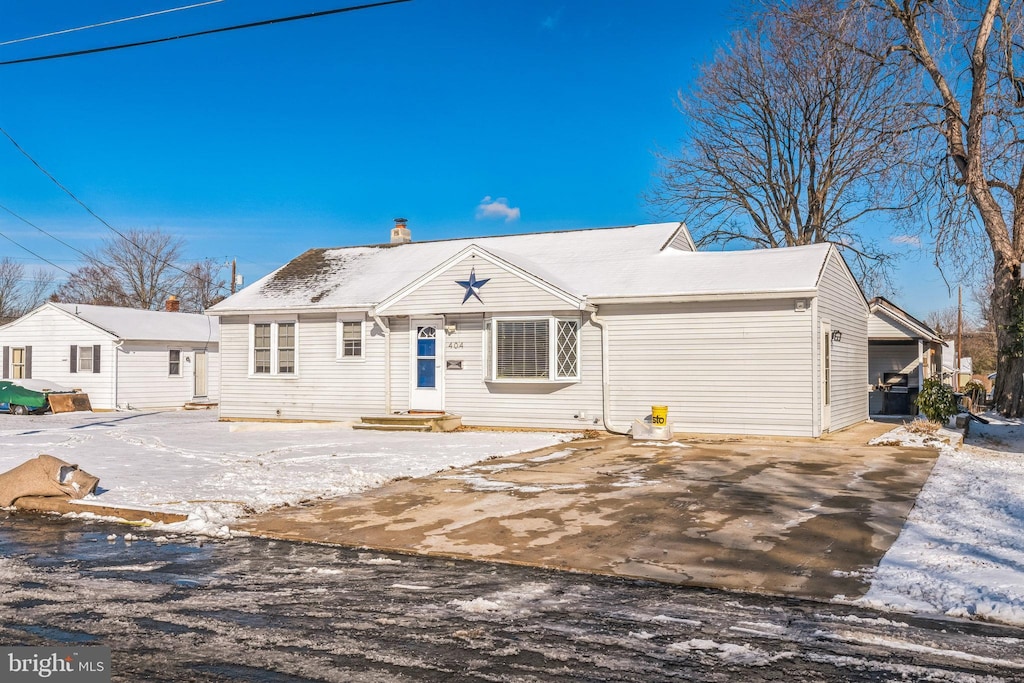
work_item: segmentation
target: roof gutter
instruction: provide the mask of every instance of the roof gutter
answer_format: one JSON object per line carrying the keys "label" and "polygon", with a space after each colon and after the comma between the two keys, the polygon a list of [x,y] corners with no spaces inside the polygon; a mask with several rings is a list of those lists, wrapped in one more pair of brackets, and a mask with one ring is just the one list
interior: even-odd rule
{"label": "roof gutter", "polygon": [[590,320],[600,328],[601,332],[602,359],[601,363],[602,383],[602,420],[605,430],[613,434],[622,435],[628,435],[627,431],[617,428],[610,423],[610,403],[609,348],[607,326],[606,321],[599,317],[596,305],[590,315]]}
{"label": "roof gutter", "polygon": [[770,300],[787,299],[817,296],[818,292],[817,288],[801,288],[792,290],[728,292],[701,294],[669,294],[630,296],[619,297],[615,296],[596,296],[588,298],[589,303],[599,305],[623,304],[666,303],[676,303],[699,302],[729,300]]}

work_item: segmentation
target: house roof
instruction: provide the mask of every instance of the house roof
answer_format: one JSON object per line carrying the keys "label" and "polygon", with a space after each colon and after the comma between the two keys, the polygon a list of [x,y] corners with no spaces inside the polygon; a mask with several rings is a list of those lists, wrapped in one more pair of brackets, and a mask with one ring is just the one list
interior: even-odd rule
{"label": "house roof", "polygon": [[50,306],[76,317],[120,339],[136,341],[165,341],[218,342],[218,321],[201,314],[156,311],[97,305],[54,303],[48,303],[43,306]]}
{"label": "house roof", "polygon": [[690,243],[683,223],[675,222],[646,225],[353,247],[311,249],[245,289],[207,310],[213,315],[264,310],[370,308],[395,294],[434,268],[474,245],[577,297],[589,300],[661,298],[670,296],[739,295],[778,293],[805,293],[814,291],[832,245],[820,244],[773,250],[694,252],[686,248]]}
{"label": "house roof", "polygon": [[883,297],[876,297],[870,301],[870,310],[872,314],[882,314],[906,328],[921,338],[933,342],[943,342],[942,336],[928,325],[914,317],[898,306]]}

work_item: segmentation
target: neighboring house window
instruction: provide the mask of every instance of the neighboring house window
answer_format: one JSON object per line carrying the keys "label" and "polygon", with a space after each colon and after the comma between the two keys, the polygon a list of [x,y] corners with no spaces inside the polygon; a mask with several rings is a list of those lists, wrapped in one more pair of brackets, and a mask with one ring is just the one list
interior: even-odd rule
{"label": "neighboring house window", "polygon": [[23,379],[27,378],[25,360],[25,349],[16,347],[11,349],[11,379]]}
{"label": "neighboring house window", "polygon": [[176,349],[171,349],[169,352],[169,376],[181,376],[181,351]]}
{"label": "neighboring house window", "polygon": [[[71,345],[69,349],[69,369],[71,373],[85,372],[100,373],[101,369],[101,346],[83,346]],[[30,352],[26,354],[26,362],[30,366],[31,354]],[[31,370],[28,370],[28,374],[31,375]]]}
{"label": "neighboring house window", "polygon": [[360,320],[343,320],[339,322],[340,338],[340,352],[339,356],[342,358],[363,358],[363,353],[364,339],[363,322]]}
{"label": "neighboring house window", "polygon": [[93,372],[93,346],[80,346],[78,349],[78,368],[79,372]]}
{"label": "neighboring house window", "polygon": [[296,374],[297,358],[297,338],[296,323],[292,321],[272,321],[270,322],[254,322],[251,326],[251,373],[258,375],[292,375]]}
{"label": "neighboring house window", "polygon": [[485,335],[490,337],[485,343],[484,360],[488,378],[496,380],[543,380],[554,381],[579,379],[579,321],[575,319],[550,318],[529,319],[496,319],[485,324]]}

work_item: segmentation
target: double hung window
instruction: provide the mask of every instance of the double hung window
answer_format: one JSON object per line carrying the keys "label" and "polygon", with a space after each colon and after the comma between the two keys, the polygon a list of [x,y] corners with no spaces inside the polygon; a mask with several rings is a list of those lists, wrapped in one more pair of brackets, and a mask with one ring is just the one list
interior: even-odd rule
{"label": "double hung window", "polygon": [[286,321],[258,321],[250,325],[250,352],[251,375],[287,376],[295,375],[297,370],[297,334],[296,323],[293,319]]}

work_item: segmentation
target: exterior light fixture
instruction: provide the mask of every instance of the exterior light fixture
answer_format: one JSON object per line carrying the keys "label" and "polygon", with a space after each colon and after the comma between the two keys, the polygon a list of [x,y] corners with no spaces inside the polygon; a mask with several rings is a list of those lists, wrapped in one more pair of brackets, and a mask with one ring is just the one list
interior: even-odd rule
{"label": "exterior light fixture", "polygon": [[836,343],[841,342],[842,336],[842,331],[836,330],[832,332],[831,337],[832,342]]}

